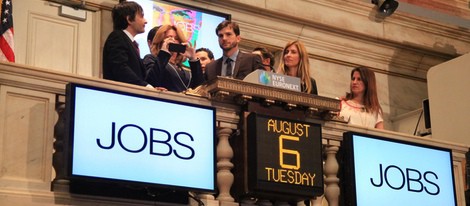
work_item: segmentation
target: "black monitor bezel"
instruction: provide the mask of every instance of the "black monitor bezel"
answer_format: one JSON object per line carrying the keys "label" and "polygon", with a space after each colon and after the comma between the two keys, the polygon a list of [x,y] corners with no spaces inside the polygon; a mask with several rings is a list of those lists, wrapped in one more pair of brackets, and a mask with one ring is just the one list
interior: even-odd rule
{"label": "black monitor bezel", "polygon": [[[165,99],[133,93],[82,84],[70,83],[66,85],[66,102],[65,115],[66,119],[65,124],[64,153],[65,162],[64,166],[66,170],[66,178],[70,180],[71,184],[75,182],[80,183],[85,183],[100,185],[110,184],[111,185],[118,185],[124,188],[142,188],[158,190],[159,189],[166,189],[178,191],[192,191],[210,193],[216,193],[216,179],[217,175],[216,160],[216,108],[211,106],[201,105]],[[163,184],[156,183],[132,181],[99,177],[94,177],[72,174],[73,162],[73,154],[74,126],[75,111],[74,113],[75,105],[75,92],[77,87],[111,93],[129,96],[139,98],[157,101],[193,107],[205,109],[212,111],[213,125],[213,161],[213,182],[212,189]]]}
{"label": "black monitor bezel", "polygon": [[383,141],[407,145],[420,147],[428,149],[437,150],[449,153],[449,159],[451,167],[453,191],[454,195],[454,200],[455,206],[457,206],[457,201],[455,185],[455,180],[453,166],[453,158],[451,149],[445,148],[413,142],[395,139],[387,138],[387,137],[357,132],[348,131],[343,133],[343,140],[341,144],[341,149],[339,154],[342,167],[341,166],[340,176],[342,180],[341,183],[341,193],[343,197],[344,205],[351,206],[357,206],[357,195],[355,174],[354,151],[353,140],[355,135],[360,136],[364,138],[368,138]]}

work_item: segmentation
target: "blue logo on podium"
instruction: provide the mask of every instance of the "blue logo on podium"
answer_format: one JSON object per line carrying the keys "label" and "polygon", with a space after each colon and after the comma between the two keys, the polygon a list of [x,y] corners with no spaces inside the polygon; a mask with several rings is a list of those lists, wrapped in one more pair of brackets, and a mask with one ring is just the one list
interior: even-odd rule
{"label": "blue logo on podium", "polygon": [[266,85],[270,85],[271,81],[271,75],[268,74],[264,71],[263,70],[259,76],[259,82],[262,84]]}

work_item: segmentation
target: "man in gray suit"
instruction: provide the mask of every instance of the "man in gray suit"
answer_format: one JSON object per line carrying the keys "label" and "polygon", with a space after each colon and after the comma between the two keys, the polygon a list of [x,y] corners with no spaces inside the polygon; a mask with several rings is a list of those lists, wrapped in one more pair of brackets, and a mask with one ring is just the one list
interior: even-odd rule
{"label": "man in gray suit", "polygon": [[238,45],[241,39],[239,27],[237,23],[226,20],[222,22],[217,26],[216,31],[220,48],[223,50],[223,56],[215,61],[212,62],[206,65],[206,71],[204,74],[206,80],[209,81],[216,79],[217,76],[224,76],[242,80],[250,73],[257,69],[263,70],[263,65],[262,65],[260,56],[255,54],[241,52],[238,47]]}

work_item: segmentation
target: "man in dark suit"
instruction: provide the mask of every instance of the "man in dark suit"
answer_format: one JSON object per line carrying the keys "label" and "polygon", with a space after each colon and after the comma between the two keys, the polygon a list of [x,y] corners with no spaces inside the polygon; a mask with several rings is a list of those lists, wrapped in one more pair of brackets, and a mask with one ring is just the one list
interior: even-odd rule
{"label": "man in dark suit", "polygon": [[134,39],[136,35],[145,31],[145,24],[147,23],[143,13],[142,7],[138,3],[125,1],[116,5],[112,10],[113,26],[113,30],[108,37],[105,43],[103,51],[103,78],[132,84],[151,87],[152,86],[145,81],[146,71],[140,56],[138,46]]}
{"label": "man in dark suit", "polygon": [[206,69],[204,75],[206,80],[209,81],[216,79],[217,76],[225,76],[234,78],[242,80],[249,74],[257,69],[263,69],[260,56],[255,54],[248,53],[244,53],[239,50],[238,45],[241,39],[239,27],[237,23],[226,20],[219,24],[216,29],[216,33],[218,37],[219,46],[223,51],[223,56],[215,61],[212,62],[206,65]]}

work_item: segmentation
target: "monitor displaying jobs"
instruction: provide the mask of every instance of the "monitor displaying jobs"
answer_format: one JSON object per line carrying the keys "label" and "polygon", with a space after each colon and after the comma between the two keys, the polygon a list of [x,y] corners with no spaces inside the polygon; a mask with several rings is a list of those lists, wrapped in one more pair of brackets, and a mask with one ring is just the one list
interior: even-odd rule
{"label": "monitor displaying jobs", "polygon": [[454,185],[452,158],[452,150],[425,145],[401,141],[365,134],[350,132],[344,133],[343,146],[344,152],[343,156],[345,161],[344,168],[343,194],[347,205],[362,206],[374,206],[379,205],[384,206],[391,205],[456,205],[456,199]]}
{"label": "monitor displaying jobs", "polygon": [[72,180],[92,180],[124,184],[132,184],[214,192],[215,186],[215,111],[213,107],[189,104],[99,88],[75,84],[69,84],[67,90],[67,107],[69,122],[67,123],[69,134],[69,174]]}
{"label": "monitor displaying jobs", "polygon": [[170,1],[156,0],[132,0],[141,5],[144,11],[144,17],[147,21],[145,32],[134,37],[139,44],[140,51],[142,59],[145,55],[151,53],[147,45],[147,34],[154,26],[158,26],[166,24],[176,25],[181,29],[186,37],[195,49],[202,47],[208,48],[213,52],[216,59],[222,56],[222,51],[219,46],[215,30],[218,24],[225,20],[229,20],[231,17],[230,15],[210,10]]}

